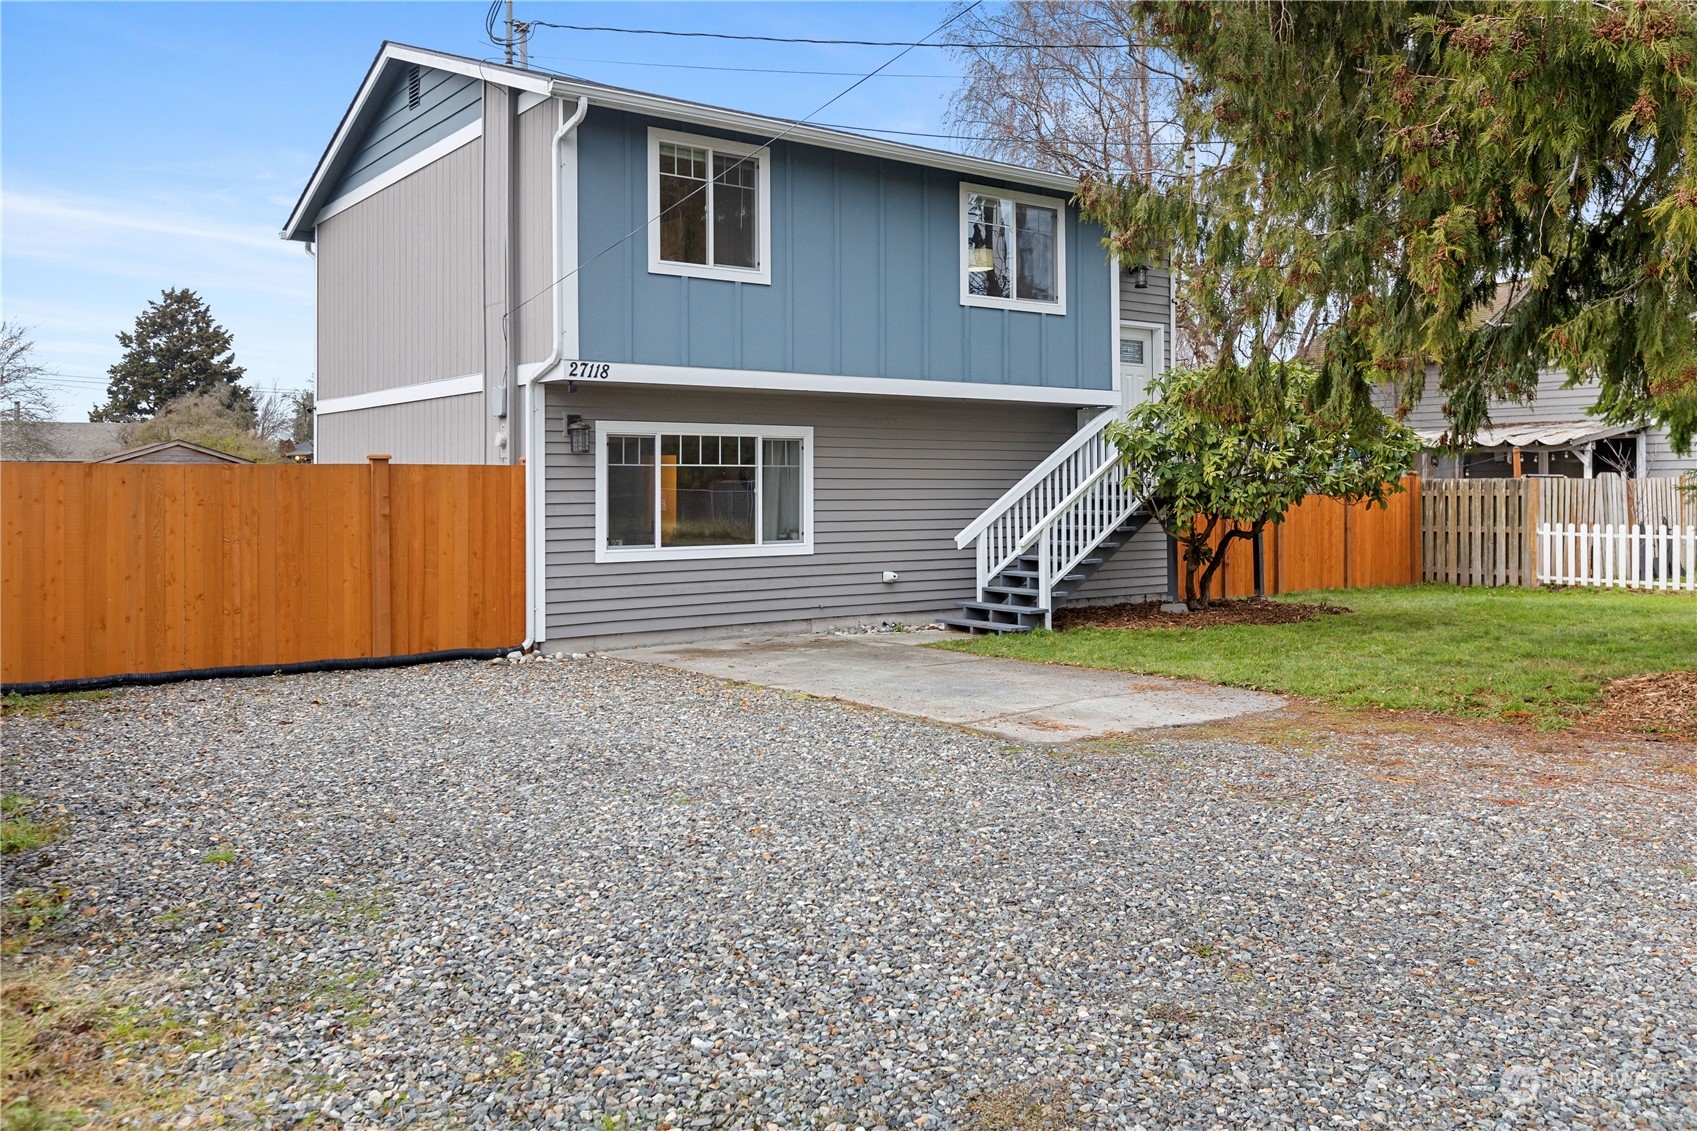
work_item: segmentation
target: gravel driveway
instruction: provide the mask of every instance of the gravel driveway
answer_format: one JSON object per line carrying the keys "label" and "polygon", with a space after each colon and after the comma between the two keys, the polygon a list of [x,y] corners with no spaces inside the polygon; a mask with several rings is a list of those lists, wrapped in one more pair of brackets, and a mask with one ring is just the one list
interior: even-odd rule
{"label": "gravel driveway", "polygon": [[351,1126],[576,1127],[1697,1127],[1697,775],[1674,753],[1543,756],[1405,738],[1331,746],[1299,735],[1282,748],[1192,733],[1056,754],[902,717],[638,665],[596,659],[520,666],[478,664],[186,685],[137,691],[6,725],[9,787],[68,809],[66,839],[7,862],[9,885],[70,881],[78,904],[59,936],[105,977],[147,981],[147,996],[228,1035],[190,1060],[203,1098],[189,1114],[288,1127],[312,1114]]}

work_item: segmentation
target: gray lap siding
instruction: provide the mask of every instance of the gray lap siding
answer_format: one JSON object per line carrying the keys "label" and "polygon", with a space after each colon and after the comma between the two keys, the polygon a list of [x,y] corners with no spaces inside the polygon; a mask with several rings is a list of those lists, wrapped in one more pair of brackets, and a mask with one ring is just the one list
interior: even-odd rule
{"label": "gray lap siding", "polygon": [[[785,626],[866,618],[924,621],[973,596],[975,552],[955,549],[954,535],[1073,432],[1078,418],[1071,408],[997,403],[578,385],[576,392],[549,387],[546,479],[547,639],[593,647],[600,640]],[[810,555],[646,562],[594,562],[595,457],[566,451],[563,420],[569,412],[593,421],[675,421],[688,424],[807,426],[814,429],[814,552]],[[1081,597],[1156,596],[1166,583],[1160,541],[1144,535],[1122,551]],[[900,574],[894,584],[881,581],[885,569]]]}

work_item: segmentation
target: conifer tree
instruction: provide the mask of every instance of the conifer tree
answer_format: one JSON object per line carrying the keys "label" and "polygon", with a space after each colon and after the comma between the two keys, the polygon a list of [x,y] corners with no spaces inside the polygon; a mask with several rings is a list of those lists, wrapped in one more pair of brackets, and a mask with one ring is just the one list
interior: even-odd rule
{"label": "conifer tree", "polygon": [[1160,52],[1188,73],[1180,117],[1196,165],[1153,180],[1096,180],[1081,187],[1081,204],[1109,230],[1109,243],[1127,263],[1171,255],[1218,345],[1221,381],[1254,383],[1306,336],[1324,362],[1316,395],[1335,410],[1363,405],[1372,384],[1397,384],[1407,404],[1420,393],[1427,363],[1436,364],[1454,434],[1470,436],[1486,418],[1490,399],[1524,400],[1536,389],[1538,368],[1553,363],[1600,385],[1599,413],[1612,422],[1658,421],[1683,451],[1697,433],[1697,173],[1689,159],[1697,138],[1697,7],[1688,0],[1435,0],[1357,4],[1185,0],[1135,5]]}
{"label": "conifer tree", "polygon": [[209,309],[197,293],[187,289],[167,289],[137,317],[134,330],[115,335],[125,351],[120,361],[109,368],[108,400],[90,413],[90,421],[128,422],[149,419],[168,403],[211,386],[225,386],[229,408],[252,415],[255,408],[252,392],[238,384],[246,369],[235,364],[230,332],[214,321]]}

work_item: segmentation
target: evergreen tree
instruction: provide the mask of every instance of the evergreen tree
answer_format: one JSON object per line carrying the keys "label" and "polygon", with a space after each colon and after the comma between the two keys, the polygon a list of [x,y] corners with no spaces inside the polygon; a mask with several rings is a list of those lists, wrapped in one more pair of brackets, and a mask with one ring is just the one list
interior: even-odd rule
{"label": "evergreen tree", "polygon": [[1082,204],[1109,229],[1109,242],[1125,262],[1170,253],[1218,343],[1221,381],[1263,381],[1269,365],[1308,338],[1324,358],[1318,395],[1334,410],[1360,411],[1372,384],[1396,383],[1407,404],[1420,393],[1427,362],[1437,364],[1454,433],[1465,438],[1485,421],[1490,399],[1526,400],[1535,389],[1538,367],[1553,362],[1602,386],[1598,411],[1613,423],[1649,417],[1668,426],[1675,446],[1686,449],[1697,432],[1697,175],[1689,160],[1697,135],[1697,6],[1686,0],[1432,0],[1359,4],[1181,1],[1137,5],[1162,53],[1188,71],[1181,126],[1201,166],[1149,182],[1096,180],[1081,187]]}
{"label": "evergreen tree", "polygon": [[150,419],[170,402],[211,386],[224,386],[228,408],[253,416],[255,405],[251,391],[237,384],[246,371],[235,363],[230,333],[214,321],[208,307],[195,291],[168,288],[137,317],[134,330],[115,335],[125,351],[121,361],[109,368],[108,401],[91,412],[90,420],[124,422]]}

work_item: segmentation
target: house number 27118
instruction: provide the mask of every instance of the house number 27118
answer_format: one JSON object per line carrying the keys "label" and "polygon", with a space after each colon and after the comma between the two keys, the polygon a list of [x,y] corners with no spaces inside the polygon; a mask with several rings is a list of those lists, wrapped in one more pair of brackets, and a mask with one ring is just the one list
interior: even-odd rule
{"label": "house number 27118", "polygon": [[580,361],[568,361],[566,375],[567,379],[609,379],[611,375],[611,363],[604,363]]}

